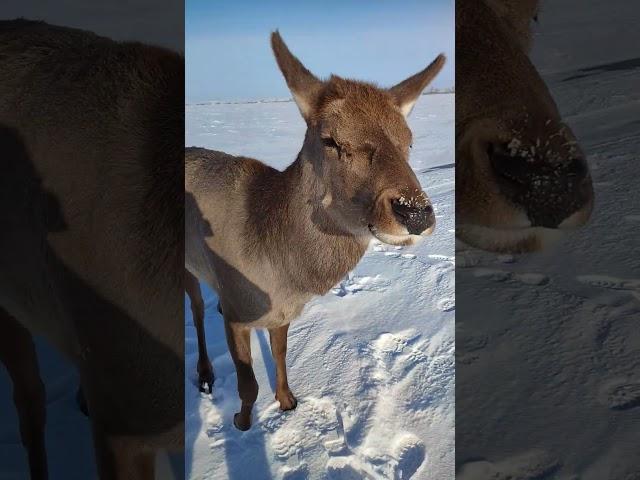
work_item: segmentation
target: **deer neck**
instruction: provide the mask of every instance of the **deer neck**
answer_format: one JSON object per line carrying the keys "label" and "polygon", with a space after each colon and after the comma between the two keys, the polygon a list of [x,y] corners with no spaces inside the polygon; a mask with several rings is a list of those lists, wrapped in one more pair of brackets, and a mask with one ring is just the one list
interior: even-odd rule
{"label": "deer neck", "polygon": [[305,143],[296,160],[285,170],[281,172],[270,170],[264,172],[252,188],[252,206],[249,219],[258,230],[251,237],[255,240],[252,250],[262,256],[266,256],[274,267],[293,288],[304,293],[324,294],[354,268],[366,250],[368,241],[346,231],[327,214],[322,203],[326,190],[311,160],[312,153]]}

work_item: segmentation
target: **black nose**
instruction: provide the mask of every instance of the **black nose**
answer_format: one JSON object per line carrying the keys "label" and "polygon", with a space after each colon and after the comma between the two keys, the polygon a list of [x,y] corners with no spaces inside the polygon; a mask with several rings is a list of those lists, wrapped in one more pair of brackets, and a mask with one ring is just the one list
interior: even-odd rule
{"label": "black nose", "polygon": [[432,206],[428,204],[424,205],[413,205],[409,202],[403,201],[396,199],[391,202],[392,209],[397,218],[407,229],[410,234],[415,235],[419,235],[432,226],[435,222],[435,217]]}
{"label": "black nose", "polygon": [[564,220],[587,204],[592,196],[592,189],[587,162],[582,158],[558,159],[532,148],[522,148],[514,149],[505,144],[489,146],[488,153],[492,169],[495,174],[500,191],[512,202],[524,208],[532,225],[555,228]]}

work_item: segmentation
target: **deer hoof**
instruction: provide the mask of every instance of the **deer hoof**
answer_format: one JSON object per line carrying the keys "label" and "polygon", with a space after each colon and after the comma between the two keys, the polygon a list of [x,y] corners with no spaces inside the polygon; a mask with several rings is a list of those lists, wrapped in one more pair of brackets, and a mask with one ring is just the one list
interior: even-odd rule
{"label": "deer hoof", "polygon": [[214,375],[212,366],[210,362],[198,362],[198,368],[197,368],[199,380],[199,388],[200,392],[207,393],[211,394],[215,378]]}
{"label": "deer hoof", "polygon": [[207,393],[210,394],[212,393],[213,379],[214,378],[208,379],[203,379],[202,376],[199,380],[199,391],[203,393]]}
{"label": "deer hoof", "polygon": [[293,394],[290,390],[286,390],[276,395],[276,400],[278,400],[280,404],[280,409],[284,411],[292,410],[297,407],[297,400]]}
{"label": "deer hoof", "polygon": [[246,431],[250,429],[251,425],[251,419],[250,415],[245,415],[241,412],[234,414],[234,419],[233,423],[236,428],[242,431]]}

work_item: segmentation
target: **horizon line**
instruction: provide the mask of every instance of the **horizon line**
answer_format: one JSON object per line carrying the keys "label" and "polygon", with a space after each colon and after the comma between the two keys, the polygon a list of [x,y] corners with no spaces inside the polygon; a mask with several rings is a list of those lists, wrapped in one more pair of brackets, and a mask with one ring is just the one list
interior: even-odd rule
{"label": "horizon line", "polygon": [[[229,100],[208,100],[185,102],[184,106],[213,105],[245,104],[270,103],[289,103],[294,101],[292,97],[285,97],[279,98],[274,98],[247,99]],[[419,96],[445,94],[455,94],[455,86],[447,87],[436,88],[422,92]]]}

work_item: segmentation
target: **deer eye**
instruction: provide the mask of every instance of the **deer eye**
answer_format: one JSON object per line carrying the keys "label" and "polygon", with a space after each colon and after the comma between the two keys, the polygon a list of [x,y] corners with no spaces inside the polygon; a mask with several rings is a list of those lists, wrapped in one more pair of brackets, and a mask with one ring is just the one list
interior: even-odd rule
{"label": "deer eye", "polygon": [[375,145],[369,144],[365,144],[362,149],[362,151],[366,156],[370,165],[372,164],[377,151],[377,147]]}
{"label": "deer eye", "polygon": [[323,137],[322,140],[323,145],[328,148],[332,148],[337,150],[340,151],[340,147],[335,140],[331,137]]}

